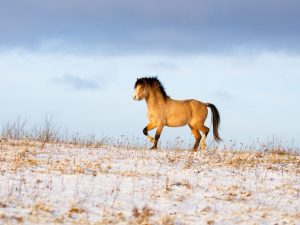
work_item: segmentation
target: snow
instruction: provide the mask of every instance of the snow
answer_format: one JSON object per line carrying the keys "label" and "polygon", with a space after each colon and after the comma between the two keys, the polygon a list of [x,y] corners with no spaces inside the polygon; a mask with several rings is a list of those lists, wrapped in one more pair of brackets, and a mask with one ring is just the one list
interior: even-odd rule
{"label": "snow", "polygon": [[74,146],[66,144],[46,144],[24,141],[2,141],[0,147],[0,223],[49,224],[57,223],[68,224],[277,224],[300,224],[300,155],[286,154],[229,151],[218,149],[210,149],[194,153],[188,150],[161,149],[157,150],[103,146],[97,148]]}

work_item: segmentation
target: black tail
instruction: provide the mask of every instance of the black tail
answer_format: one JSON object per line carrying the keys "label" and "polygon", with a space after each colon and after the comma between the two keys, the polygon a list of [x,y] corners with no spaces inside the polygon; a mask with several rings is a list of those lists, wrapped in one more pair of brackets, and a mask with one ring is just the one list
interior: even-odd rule
{"label": "black tail", "polygon": [[210,108],[212,112],[212,116],[213,130],[214,139],[218,142],[222,141],[222,140],[219,135],[218,128],[219,130],[220,120],[220,116],[218,110],[215,105],[209,103],[205,104]]}

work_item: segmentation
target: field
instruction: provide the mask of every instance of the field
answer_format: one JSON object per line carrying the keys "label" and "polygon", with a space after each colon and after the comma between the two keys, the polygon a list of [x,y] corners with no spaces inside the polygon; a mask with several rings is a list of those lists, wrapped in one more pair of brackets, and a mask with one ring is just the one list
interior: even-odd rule
{"label": "field", "polygon": [[24,139],[17,140],[2,138],[0,146],[0,224],[162,224],[166,225],[177,224],[300,224],[300,156],[296,152],[270,148],[263,151],[210,148],[204,151],[192,152],[183,148],[171,148],[152,150],[142,147],[126,146],[103,143],[92,144],[43,142]]}

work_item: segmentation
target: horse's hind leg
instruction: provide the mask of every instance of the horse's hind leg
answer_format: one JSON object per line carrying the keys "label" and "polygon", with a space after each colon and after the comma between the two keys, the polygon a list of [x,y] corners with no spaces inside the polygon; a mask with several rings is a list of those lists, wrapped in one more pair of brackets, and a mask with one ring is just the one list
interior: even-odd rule
{"label": "horse's hind leg", "polygon": [[203,135],[202,136],[201,140],[200,141],[201,148],[203,151],[206,147],[206,145],[205,141],[208,134],[210,130],[209,128],[203,125],[204,126],[201,126],[199,130],[201,131]]}
{"label": "horse's hind leg", "polygon": [[191,130],[193,135],[194,135],[195,139],[195,143],[193,149],[193,151],[197,151],[200,141],[201,137],[201,135],[199,131],[200,130],[198,130],[190,125],[189,126]]}

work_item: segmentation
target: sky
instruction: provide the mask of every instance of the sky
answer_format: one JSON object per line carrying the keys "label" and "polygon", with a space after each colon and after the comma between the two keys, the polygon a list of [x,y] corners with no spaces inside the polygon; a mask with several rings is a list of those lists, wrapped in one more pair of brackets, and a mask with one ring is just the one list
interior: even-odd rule
{"label": "sky", "polygon": [[[300,93],[299,89],[300,77],[300,2],[295,0],[240,1],[236,0],[197,0],[182,1],[178,0],[152,1],[125,0],[121,1],[46,0],[0,0],[0,101],[2,106],[0,112],[0,126],[21,117],[33,124],[41,123],[45,115],[51,115],[58,125],[71,132],[78,132],[83,136],[93,132],[98,136],[118,137],[124,135],[143,138],[142,130],[147,123],[145,102],[132,101],[133,87],[137,77],[150,76],[157,76],[165,86],[167,94],[176,99],[194,99],[215,104],[221,113],[221,135],[226,142],[233,140],[239,143],[250,143],[257,138],[264,140],[275,138],[300,146],[300,120],[296,113],[300,110]],[[187,126],[182,128],[165,128],[161,137],[162,142],[166,142],[178,136],[187,141],[193,138]],[[211,127],[209,117],[206,124]],[[210,135],[208,142],[213,143]]]}

